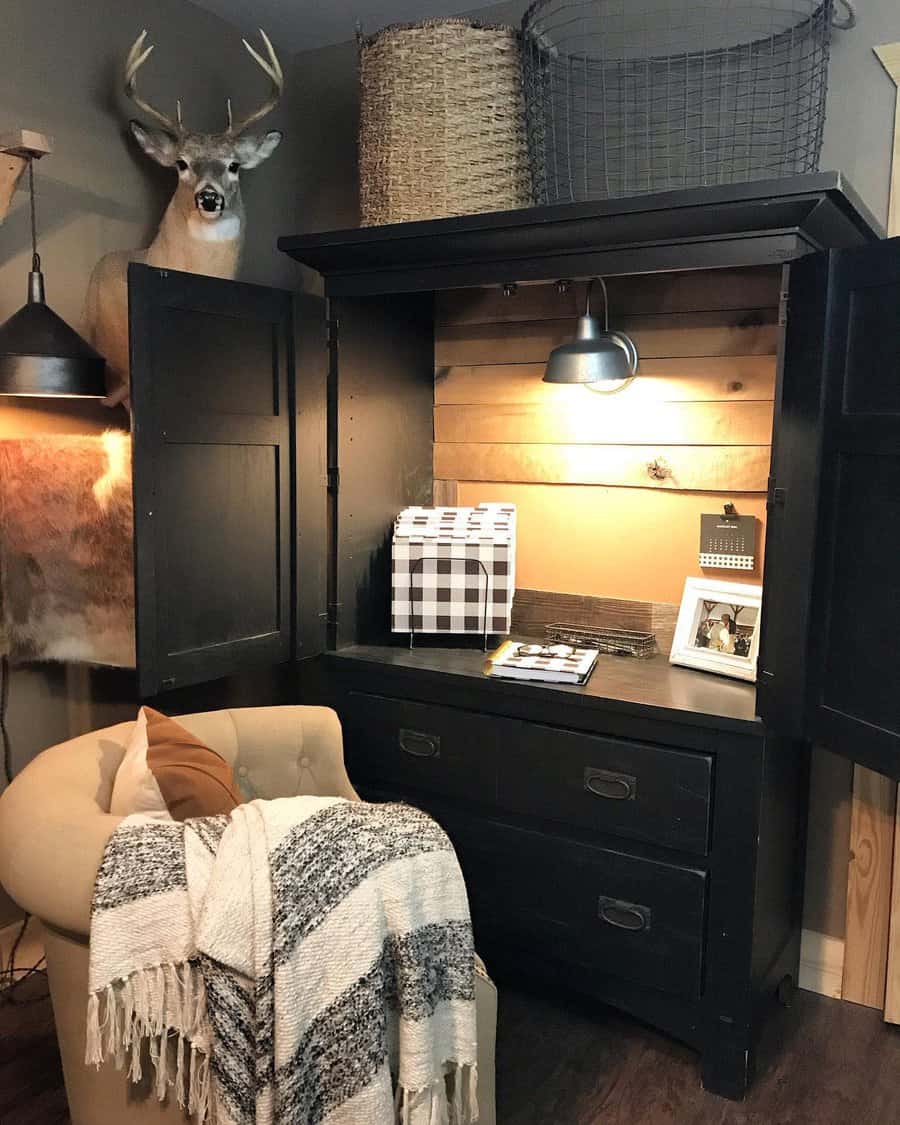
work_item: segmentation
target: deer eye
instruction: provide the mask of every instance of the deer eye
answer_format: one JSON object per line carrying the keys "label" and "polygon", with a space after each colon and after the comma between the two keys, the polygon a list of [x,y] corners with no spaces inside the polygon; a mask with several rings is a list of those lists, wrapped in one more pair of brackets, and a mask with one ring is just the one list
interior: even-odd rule
{"label": "deer eye", "polygon": [[240,168],[240,163],[235,161],[229,163],[228,168],[229,173],[233,174],[237,174]]}
{"label": "deer eye", "polygon": [[176,166],[180,172],[185,172],[188,168],[188,163],[184,160],[180,158],[176,160]]}

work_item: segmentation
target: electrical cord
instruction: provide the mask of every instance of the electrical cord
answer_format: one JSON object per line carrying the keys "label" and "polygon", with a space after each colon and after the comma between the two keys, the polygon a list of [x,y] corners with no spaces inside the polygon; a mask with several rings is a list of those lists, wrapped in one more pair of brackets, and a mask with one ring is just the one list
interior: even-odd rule
{"label": "electrical cord", "polygon": [[[0,1003],[20,1003],[15,994],[19,987],[34,976],[46,976],[46,971],[43,967],[44,957],[31,966],[20,968],[16,966],[16,957],[25,935],[31,915],[27,915],[22,921],[13,943],[9,954],[0,966]],[[9,785],[13,779],[11,742],[7,724],[10,676],[8,658],[3,654],[0,658],[0,741],[2,748],[3,768],[6,784]],[[43,995],[32,999],[43,999]]]}
{"label": "electrical cord", "polygon": [[8,658],[5,654],[0,657],[0,742],[2,746],[3,765],[5,780],[7,785],[11,784],[13,778],[12,767],[11,745],[7,723],[7,717],[9,698],[9,665]]}
{"label": "electrical cord", "polygon": [[[26,916],[21,923],[5,963],[0,968],[0,1003],[9,1004],[17,1004],[21,1002],[16,995],[18,989],[28,980],[36,976],[46,977],[43,955],[33,966],[17,967],[16,962],[17,954],[25,935],[31,916]],[[31,998],[27,1002],[37,1001],[44,998],[45,993]]]}

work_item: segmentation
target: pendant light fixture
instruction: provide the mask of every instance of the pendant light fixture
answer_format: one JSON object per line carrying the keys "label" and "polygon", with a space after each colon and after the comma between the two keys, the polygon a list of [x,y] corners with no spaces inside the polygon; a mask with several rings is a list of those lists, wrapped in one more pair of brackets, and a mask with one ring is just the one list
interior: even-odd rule
{"label": "pendant light fixture", "polygon": [[[576,339],[553,349],[547,363],[543,381],[554,384],[586,384],[597,390],[615,390],[637,373],[638,353],[634,343],[626,334],[609,330],[608,301],[607,290],[603,278],[597,277],[589,282],[587,288],[585,314],[578,319]],[[600,284],[604,302],[604,321],[602,330],[598,320],[591,312],[591,296],[594,283]]]}
{"label": "pendant light fixture", "polygon": [[32,246],[32,264],[28,279],[27,303],[0,326],[0,394],[39,397],[105,397],[105,360],[61,318],[46,305],[44,281],[37,244],[34,180],[34,157],[29,155],[28,162]]}

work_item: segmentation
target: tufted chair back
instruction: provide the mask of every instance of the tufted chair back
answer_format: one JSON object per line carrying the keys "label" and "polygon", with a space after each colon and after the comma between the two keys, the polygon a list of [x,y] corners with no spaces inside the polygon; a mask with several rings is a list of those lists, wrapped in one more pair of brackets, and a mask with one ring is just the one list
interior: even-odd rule
{"label": "tufted chair back", "polygon": [[[81,935],[88,935],[93,884],[106,842],[120,819],[108,813],[114,779],[135,724],[127,722],[87,734],[46,750],[23,770],[0,800],[0,881],[20,906],[54,926]],[[248,799],[312,794],[358,798],[344,769],[341,728],[336,713],[324,707],[286,706],[226,710],[182,716],[177,720],[234,766],[240,787]]]}

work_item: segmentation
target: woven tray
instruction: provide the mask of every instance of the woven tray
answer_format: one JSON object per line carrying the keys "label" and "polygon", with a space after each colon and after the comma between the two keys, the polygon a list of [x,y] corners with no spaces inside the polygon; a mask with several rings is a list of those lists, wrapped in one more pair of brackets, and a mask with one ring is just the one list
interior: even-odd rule
{"label": "woven tray", "polygon": [[584,627],[562,623],[553,623],[545,626],[545,634],[548,640],[590,648],[595,648],[604,653],[642,658],[652,656],[656,651],[656,634],[625,630]]}

